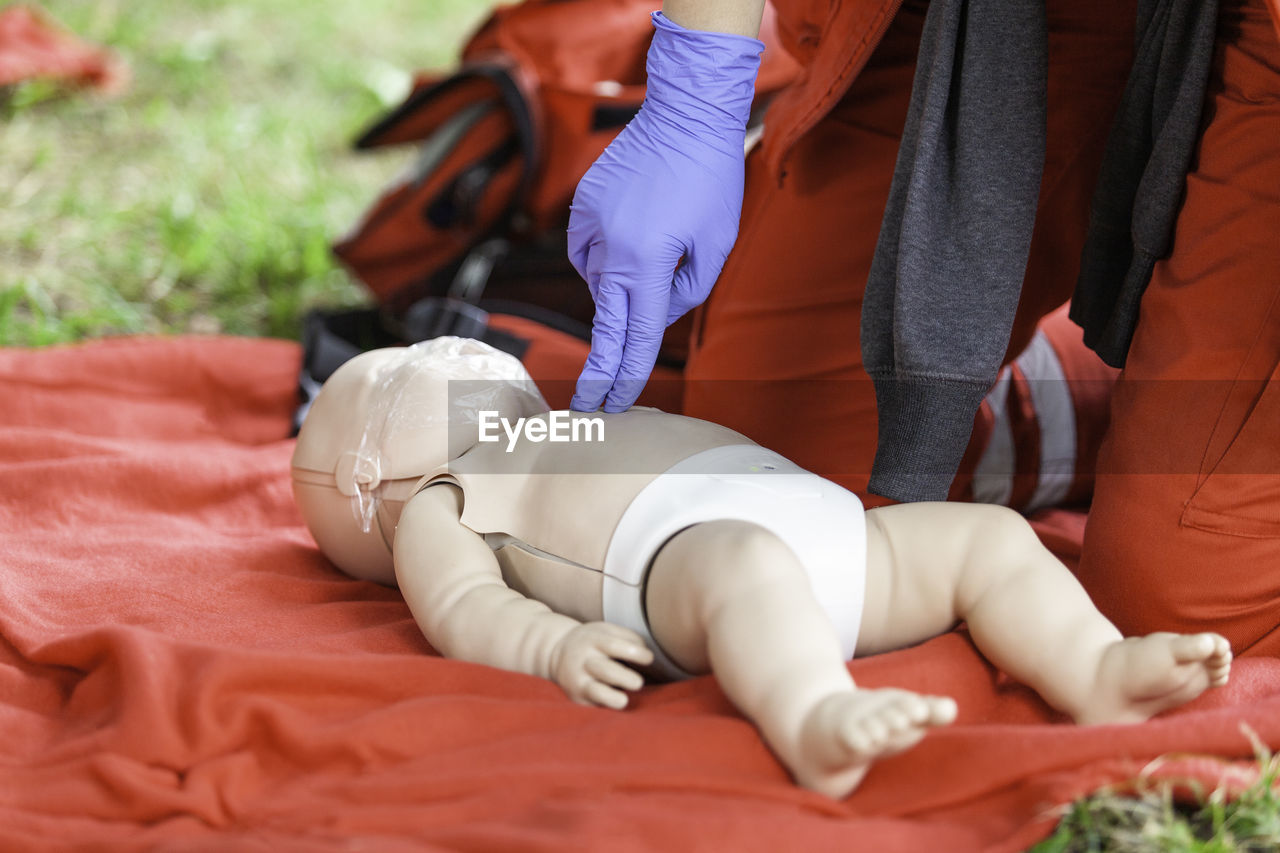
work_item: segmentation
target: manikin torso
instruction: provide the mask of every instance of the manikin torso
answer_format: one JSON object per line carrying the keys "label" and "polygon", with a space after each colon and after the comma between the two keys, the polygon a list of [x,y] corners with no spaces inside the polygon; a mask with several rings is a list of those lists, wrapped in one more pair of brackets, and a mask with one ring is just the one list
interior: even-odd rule
{"label": "manikin torso", "polygon": [[354,577],[401,586],[400,565],[433,564],[448,548],[418,534],[420,524],[401,519],[409,506],[434,504],[441,493],[457,491],[454,527],[480,539],[507,588],[580,622],[606,622],[637,633],[654,651],[653,675],[677,679],[687,674],[665,657],[649,632],[646,599],[650,567],[669,542],[684,530],[710,522],[744,522],[773,536],[808,575],[810,589],[835,628],[844,660],[854,653],[862,613],[867,539],[858,497],[722,426],[639,407],[622,414],[547,412],[540,398],[523,389],[520,365],[471,341],[439,339],[415,348],[371,351],[344,365],[321,389],[299,437],[293,460],[294,494],[313,537],[336,566]]}
{"label": "manikin torso", "polygon": [[708,422],[674,416],[652,409],[634,408],[624,415],[568,413],[575,420],[601,419],[603,440],[532,441],[522,436],[512,444],[500,429],[497,442],[481,443],[420,480],[414,491],[442,483],[455,483],[464,493],[463,525],[482,535],[496,554],[506,583],[514,589],[551,607],[555,611],[585,621],[602,620],[602,570],[611,538],[619,522],[637,495],[663,472],[693,455],[719,447],[754,444],[740,433]]}

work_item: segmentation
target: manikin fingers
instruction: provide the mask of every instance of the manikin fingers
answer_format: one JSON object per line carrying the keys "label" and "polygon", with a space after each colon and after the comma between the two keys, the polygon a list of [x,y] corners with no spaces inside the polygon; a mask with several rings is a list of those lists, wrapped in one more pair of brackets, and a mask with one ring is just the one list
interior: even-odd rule
{"label": "manikin fingers", "polygon": [[626,635],[618,635],[602,638],[602,642],[598,646],[602,652],[611,658],[641,665],[647,665],[653,662],[653,652],[647,647],[639,636],[625,629],[620,629],[627,632]]}
{"label": "manikin fingers", "polygon": [[624,709],[628,702],[628,696],[623,692],[615,689],[599,681],[591,681],[584,690],[585,698],[593,704],[618,710]]}
{"label": "manikin fingers", "polygon": [[585,666],[587,673],[599,681],[626,690],[639,690],[644,684],[643,676],[639,673],[614,660],[604,657],[592,657],[587,659]]}

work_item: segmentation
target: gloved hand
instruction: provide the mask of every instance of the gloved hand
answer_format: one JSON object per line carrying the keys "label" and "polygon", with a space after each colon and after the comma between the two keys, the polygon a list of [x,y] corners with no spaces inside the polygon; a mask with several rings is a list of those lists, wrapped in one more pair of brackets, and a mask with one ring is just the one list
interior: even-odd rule
{"label": "gloved hand", "polygon": [[642,390],[655,363],[665,327],[706,299],[737,237],[743,195],[745,135],[763,43],[749,37],[684,29],[657,12],[651,16],[656,30],[647,56],[647,92],[642,108],[581,179],[573,200],[568,232],[569,258],[587,283],[596,305],[591,350],[570,406],[576,410],[618,412],[629,408]]}

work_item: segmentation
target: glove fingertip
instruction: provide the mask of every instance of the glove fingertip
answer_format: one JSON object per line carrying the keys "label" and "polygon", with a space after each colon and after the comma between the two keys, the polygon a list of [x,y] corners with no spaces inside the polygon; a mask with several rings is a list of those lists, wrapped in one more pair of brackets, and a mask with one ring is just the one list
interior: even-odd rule
{"label": "glove fingertip", "polygon": [[618,413],[627,411],[633,405],[643,389],[645,383],[632,381],[620,380],[608,394],[604,402],[604,412],[609,413]]}
{"label": "glove fingertip", "polygon": [[570,406],[570,410],[585,413],[591,413],[600,409],[601,402],[598,397],[592,398],[575,392],[571,399]]}

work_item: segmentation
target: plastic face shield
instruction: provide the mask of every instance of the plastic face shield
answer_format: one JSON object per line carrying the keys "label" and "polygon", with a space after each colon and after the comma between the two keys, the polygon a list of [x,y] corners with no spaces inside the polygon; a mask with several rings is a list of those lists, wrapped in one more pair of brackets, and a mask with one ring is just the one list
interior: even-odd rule
{"label": "plastic face shield", "polygon": [[548,406],[520,361],[472,338],[442,337],[408,347],[376,350],[362,354],[344,365],[325,383],[300,431],[294,468],[333,473],[335,488],[351,501],[354,516],[364,534],[372,529],[385,482],[422,477],[476,445],[481,411],[498,412],[505,418],[525,417],[548,411]]}

